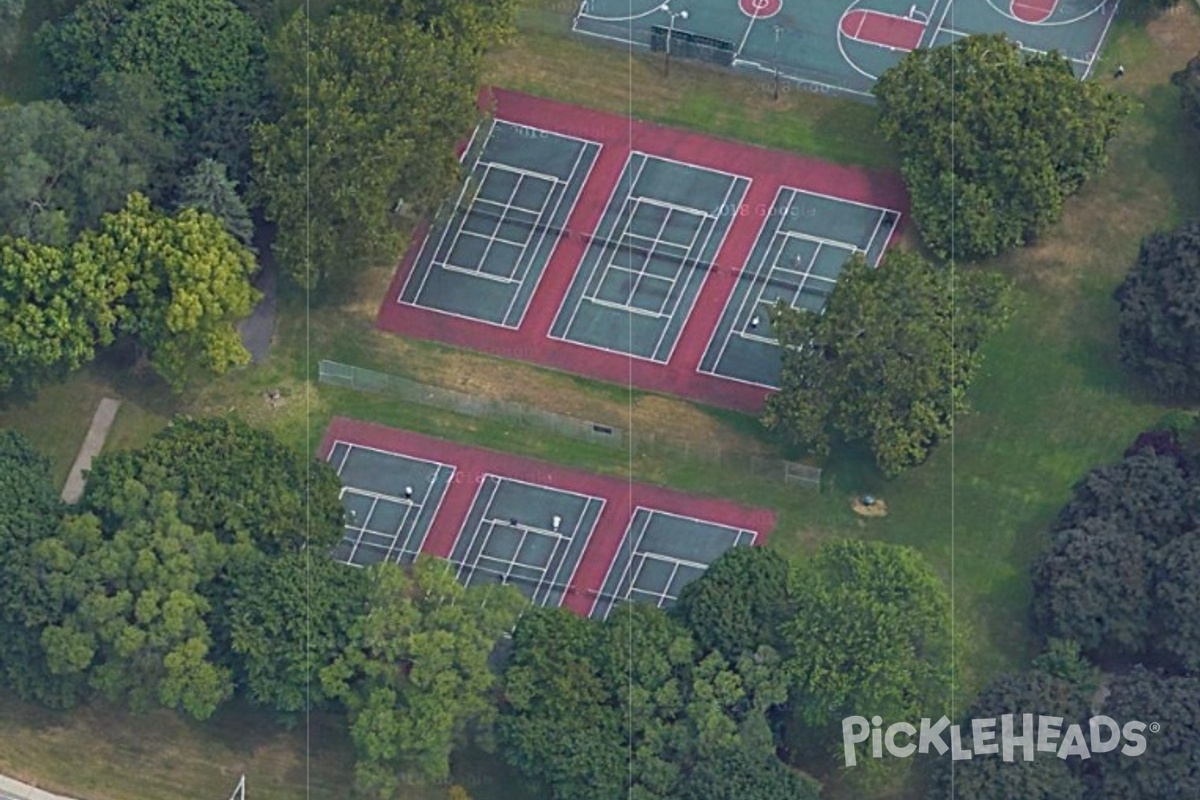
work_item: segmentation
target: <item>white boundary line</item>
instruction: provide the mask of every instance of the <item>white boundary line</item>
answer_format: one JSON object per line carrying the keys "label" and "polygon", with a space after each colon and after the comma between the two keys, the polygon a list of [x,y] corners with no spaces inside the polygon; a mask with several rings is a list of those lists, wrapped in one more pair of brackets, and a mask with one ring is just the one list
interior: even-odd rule
{"label": "white boundary line", "polygon": [[[671,512],[646,506],[638,505],[632,510],[616,554],[610,562],[604,578],[597,589],[597,595],[588,614],[589,619],[595,612],[597,607],[606,596],[603,591],[611,576],[622,551],[629,539],[639,512],[646,512],[646,521],[642,526],[636,542],[630,551],[627,562],[614,591],[607,596],[611,600],[608,611],[604,615],[604,620],[618,603],[628,599],[628,591],[623,598],[619,590],[629,570],[630,565],[638,555],[653,555],[659,560],[696,566],[702,566],[706,571],[709,566],[652,552],[640,550],[640,546],[656,515],[676,518],[707,527],[715,527],[734,532],[734,540],[731,547],[741,546],[740,541],[743,534],[750,534],[750,544],[756,542],[761,532],[750,529],[741,528],[714,521]],[[629,587],[632,591],[632,580]]]}
{"label": "white boundary line", "polygon": [[1087,66],[1082,79],[1086,80],[1090,75],[1104,45],[1107,40],[1109,30],[1113,21],[1118,15],[1120,8],[1120,0],[1115,0],[1112,11],[1107,18],[1099,39],[1094,46],[1091,59],[1087,62]]}
{"label": "white boundary line", "polygon": [[[406,293],[424,253],[433,238],[432,233],[426,236],[413,262],[414,267],[396,296],[396,303],[452,317],[486,324],[510,330],[517,330],[521,326],[553,255],[554,250],[561,241],[561,237],[552,246],[537,283],[530,292],[529,300],[515,324],[505,322],[510,314],[512,306],[521,290],[515,291],[501,323],[423,304],[419,302],[447,232],[452,227],[448,224],[442,231],[431,259],[411,302],[402,299]],[[577,177],[578,167],[589,147],[595,148],[591,161],[567,213],[567,219],[573,214],[603,150],[604,144],[595,141],[497,117],[491,120],[487,136],[480,150],[478,158],[472,168],[473,173],[482,163],[486,174],[493,166],[508,167],[501,162],[483,161],[482,159],[493,134],[501,124],[514,129],[521,128],[541,132],[555,137],[580,143],[580,147],[570,175],[564,179],[555,178],[553,186],[563,186],[553,213],[556,214],[569,187]],[[465,181],[455,202],[455,208],[461,207],[462,198],[470,184],[470,176]],[[546,232],[544,230],[534,254],[538,253],[544,242]],[[469,143],[473,143],[482,123],[472,135]],[[461,160],[471,151],[469,146],[463,152]],[[507,167],[511,171],[522,171],[522,168]]]}
{"label": "white boundary line", "polygon": [[[433,508],[429,523],[421,533],[419,542],[414,549],[401,546],[401,553],[412,552],[414,556],[419,553],[440,510],[455,473],[454,467],[436,462],[424,462],[437,464],[433,476],[426,486],[421,502],[417,503],[406,499],[352,486],[342,486],[339,495],[339,499],[343,498],[347,492],[357,495],[371,498],[371,506],[360,526],[345,526],[358,530],[346,562],[351,564],[362,543],[363,536],[368,533],[383,537],[391,536],[392,542],[383,558],[384,562],[389,560],[399,541],[401,533],[412,515],[412,508],[417,509],[413,524],[404,537],[404,546],[411,542],[416,527],[425,511],[434,486],[443,473],[448,477],[442,487],[437,502]],[[406,511],[395,532],[390,534],[372,529],[368,530],[367,526],[380,499],[389,502],[406,507]],[[369,547],[379,549],[378,546],[367,543]],[[416,461],[425,461],[421,459],[410,459]]]}
{"label": "white boundary line", "polygon": [[[634,196],[634,191],[648,163],[652,159],[724,176],[730,179],[724,198],[724,205],[728,205],[729,197],[742,181],[745,185],[741,192],[742,199],[748,194],[753,185],[753,179],[746,176],[632,149],[620,174],[625,176],[636,156],[643,159],[630,183],[621,209],[623,213],[632,199],[634,208],[626,222],[626,230],[632,221],[637,205],[642,202],[676,209],[700,216],[705,220],[713,220],[700,253],[707,249],[712,236],[724,216],[673,204],[650,197]],[[701,267],[699,256],[693,257],[692,271],[702,273],[700,284],[692,298],[692,306],[682,323],[669,351],[663,361],[653,356],[660,349],[662,340],[674,317],[675,309],[661,332],[650,357],[568,338],[584,300],[601,305],[595,298],[587,296],[588,287],[593,281],[598,268],[602,262],[602,257],[597,254],[596,265],[584,283],[579,300],[575,305],[560,336],[552,334],[554,327],[566,309],[569,300],[565,297],[556,314],[547,337],[557,341],[563,341],[603,352],[636,359],[655,364],[668,364],[673,357],[682,336],[682,332],[695,309],[695,304],[702,293],[711,270]],[[714,257],[720,253],[734,224],[730,221],[725,223],[724,230],[714,252]],[[606,202],[601,218],[603,220],[610,210],[623,181],[619,180]],[[590,241],[576,268],[572,283],[578,278],[588,254],[592,249]],[[641,310],[611,304],[612,308],[646,316],[651,316]],[[609,229],[610,234],[620,218],[619,212]],[[676,311],[682,296],[685,292],[681,292],[676,303]],[[607,235],[602,238],[612,241],[612,237]],[[598,230],[594,238],[601,236]]]}
{"label": "white boundary line", "polygon": [[[784,191],[793,193],[787,204],[789,213],[797,198],[807,195],[857,206],[879,212],[875,229],[864,250],[848,243],[793,231],[780,231],[783,220],[788,214],[773,214],[765,219],[756,236],[754,243],[755,249],[764,234],[769,220],[776,219],[776,226],[763,257],[765,259],[770,252],[775,236],[794,237],[816,242],[820,245],[828,245],[858,253],[867,254],[874,242],[884,219],[890,214],[896,218],[890,230],[894,230],[902,218],[902,213],[896,210],[785,185],[780,185],[770,208],[774,209],[779,208]],[[754,289],[750,289],[739,306],[739,310],[731,322],[729,331],[714,362],[712,370],[705,370],[699,364],[696,369],[698,373],[749,385],[770,389],[778,389],[778,387],[753,381],[732,377],[716,371],[723,358],[730,340],[740,333],[735,330],[737,318],[742,314],[747,299]],[[746,272],[744,266],[737,276],[734,289],[729,293],[724,306],[703,353],[707,354],[714,344],[721,321],[725,318],[733,299],[737,286],[744,278]],[[758,282],[761,265],[758,265],[751,279],[752,285]],[[886,250],[886,245],[880,252],[872,266],[877,268]],[[702,354],[701,364],[705,361]]]}
{"label": "white boundary line", "polygon": [[[579,555],[569,577],[565,583],[557,585],[551,579],[551,588],[563,588],[564,597],[570,589],[581,564],[589,542],[600,520],[607,502],[605,498],[580,493],[550,485],[526,481],[489,472],[482,474],[468,511],[468,519],[479,502],[483,487],[490,479],[495,480],[495,486],[488,500],[487,506],[482,509],[480,519],[464,552],[464,557],[469,554],[483,524],[496,520],[487,516],[497,493],[505,482],[516,484],[575,497],[583,500],[583,507],[575,522],[570,539],[571,543],[568,548],[575,545],[575,539],[580,527],[594,504],[598,504],[595,516],[589,529],[583,537],[580,543]],[[460,528],[450,551],[450,558],[468,532],[464,518],[464,527]],[[480,557],[487,542],[486,538],[480,545]],[[458,574],[465,563],[465,559],[458,564]],[[561,564],[555,572],[556,577],[561,570]],[[530,565],[521,565],[531,568],[537,568]],[[551,531],[541,531],[545,533],[554,533]],[[565,538],[559,534],[560,539]]]}

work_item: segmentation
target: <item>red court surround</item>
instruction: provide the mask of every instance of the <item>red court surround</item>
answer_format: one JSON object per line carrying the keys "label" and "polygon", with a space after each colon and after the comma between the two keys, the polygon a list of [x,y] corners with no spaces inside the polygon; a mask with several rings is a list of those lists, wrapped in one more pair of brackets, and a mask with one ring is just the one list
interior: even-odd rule
{"label": "red court surround", "polygon": [[443,558],[448,557],[472,505],[478,483],[488,473],[603,498],[605,503],[562,605],[580,614],[589,614],[596,593],[601,589],[609,567],[615,558],[634,508],[639,505],[758,532],[754,545],[762,545],[777,523],[776,512],[739,506],[728,501],[688,494],[612,477],[593,474],[527,458],[462,445],[380,425],[335,416],[327,429],[318,453],[325,461],[337,440],[452,465],[457,470],[422,546],[422,552]]}
{"label": "red court surround", "polygon": [[586,247],[582,237],[562,238],[551,256],[519,331],[398,303],[397,298],[423,243],[425,228],[417,230],[382,302],[377,325],[384,330],[526,361],[622,385],[686,397],[711,405],[757,414],[767,393],[763,388],[696,372],[698,365],[726,301],[766,219],[778,188],[783,185],[900,211],[903,221],[893,228],[889,244],[901,235],[909,208],[900,174],[866,171],[653,124],[500,89],[485,89],[480,96],[481,107],[493,107],[496,118],[598,142],[603,145],[566,226],[573,231],[593,232],[632,150],[749,177],[752,182],[740,208],[733,210],[734,216],[716,260],[717,269],[708,273],[668,365],[656,363],[549,338],[547,334]]}

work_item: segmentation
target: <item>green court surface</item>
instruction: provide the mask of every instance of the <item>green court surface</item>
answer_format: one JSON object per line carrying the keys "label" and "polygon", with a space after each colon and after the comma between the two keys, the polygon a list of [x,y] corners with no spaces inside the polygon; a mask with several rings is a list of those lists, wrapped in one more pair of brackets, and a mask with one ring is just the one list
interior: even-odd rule
{"label": "green court surface", "polygon": [[595,143],[531,127],[497,120],[478,129],[464,160],[472,170],[455,203],[436,220],[433,234],[427,238],[400,293],[399,302],[514,329],[519,327],[552,253],[601,147]]}
{"label": "green court surface", "polygon": [[730,210],[739,207],[749,185],[748,179],[633,151],[628,160],[551,328],[550,337],[665,364],[669,361],[700,290],[730,226]]}
{"label": "green court surface", "polygon": [[468,586],[487,583],[504,583],[514,585],[537,606],[559,607],[572,580],[604,505],[603,499],[489,474],[483,477],[465,523],[455,543],[449,560],[456,566],[459,580]]}
{"label": "green court surface", "polygon": [[409,564],[420,551],[455,472],[451,466],[338,441],[333,448],[328,460],[343,481],[342,500],[347,512],[344,537],[333,550],[334,558],[347,564],[366,566],[383,560]]}
{"label": "green court surface", "polygon": [[899,216],[897,212],[783,187],[779,192],[744,269],[740,273],[699,365],[700,372],[777,389],[780,369],[779,346],[771,330],[770,311],[779,300],[792,307],[820,313],[846,262],[856,253],[862,254],[871,265],[877,265]]}
{"label": "green court surface", "polygon": [[615,558],[610,567],[590,613],[593,618],[605,619],[617,604],[625,600],[648,602],[661,607],[668,607],[677,599],[683,587],[700,577],[711,563],[731,547],[753,544],[755,532],[685,516],[639,507],[634,512]]}
{"label": "green court surface", "polygon": [[572,28],[578,33],[661,53],[664,58],[693,58],[756,73],[813,91],[868,95],[876,78],[914,48],[944,45],[966,35],[1004,33],[1030,51],[1057,50],[1070,59],[1078,75],[1085,78],[1091,71],[1116,9],[1117,0],[919,0],[709,0],[582,0]]}

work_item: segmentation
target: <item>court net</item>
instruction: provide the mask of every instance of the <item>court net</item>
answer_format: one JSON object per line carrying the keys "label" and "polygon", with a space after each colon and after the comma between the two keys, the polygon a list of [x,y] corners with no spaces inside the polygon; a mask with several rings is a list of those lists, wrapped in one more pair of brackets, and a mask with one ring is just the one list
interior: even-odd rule
{"label": "court net", "polygon": [[561,238],[580,239],[588,244],[603,249],[635,255],[645,259],[654,258],[682,265],[690,264],[696,268],[712,269],[712,265],[696,261],[687,250],[688,245],[661,239],[657,244],[661,247],[655,248],[652,243],[644,245],[628,239],[617,240],[590,234],[577,233],[567,228],[522,218],[520,210],[510,208],[508,213],[497,212],[477,202],[468,209],[459,208],[456,214],[465,219],[484,219],[499,223],[498,229],[508,226],[536,234],[545,233]]}

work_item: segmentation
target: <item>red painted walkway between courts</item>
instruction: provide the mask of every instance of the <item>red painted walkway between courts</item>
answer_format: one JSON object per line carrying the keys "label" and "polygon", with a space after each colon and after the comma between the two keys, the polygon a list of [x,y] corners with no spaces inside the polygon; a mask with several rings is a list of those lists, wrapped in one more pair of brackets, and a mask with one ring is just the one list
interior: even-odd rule
{"label": "red painted walkway between courts", "polygon": [[444,558],[449,556],[474,500],[478,485],[487,473],[602,498],[606,502],[581,558],[563,604],[565,608],[587,615],[619,550],[633,511],[638,505],[757,532],[754,545],[762,545],[777,523],[776,512],[740,506],[724,500],[692,495],[608,476],[602,476],[513,455],[466,446],[376,424],[337,417],[332,420],[324,436],[318,455],[325,461],[337,440],[451,465],[457,469],[422,547],[422,552]]}
{"label": "red painted walkway between courts", "polygon": [[[513,330],[398,303],[396,299],[414,265],[425,234],[419,229],[381,304],[378,325],[385,330],[518,359],[619,384],[690,398],[708,404],[757,414],[767,393],[761,388],[695,371],[736,278],[769,214],[778,187],[786,186],[900,211],[907,218],[908,202],[900,174],[859,170],[644,122],[499,89],[481,92],[480,106],[491,108],[497,119],[598,142],[603,146],[565,227],[584,234],[594,231],[632,150],[750,178],[751,184],[740,208],[727,210],[733,218],[716,259],[716,270],[708,273],[669,364],[660,364],[547,337],[549,330],[587,246],[583,236],[561,238],[546,267],[520,329]],[[891,232],[892,240],[902,234],[903,222]]]}

